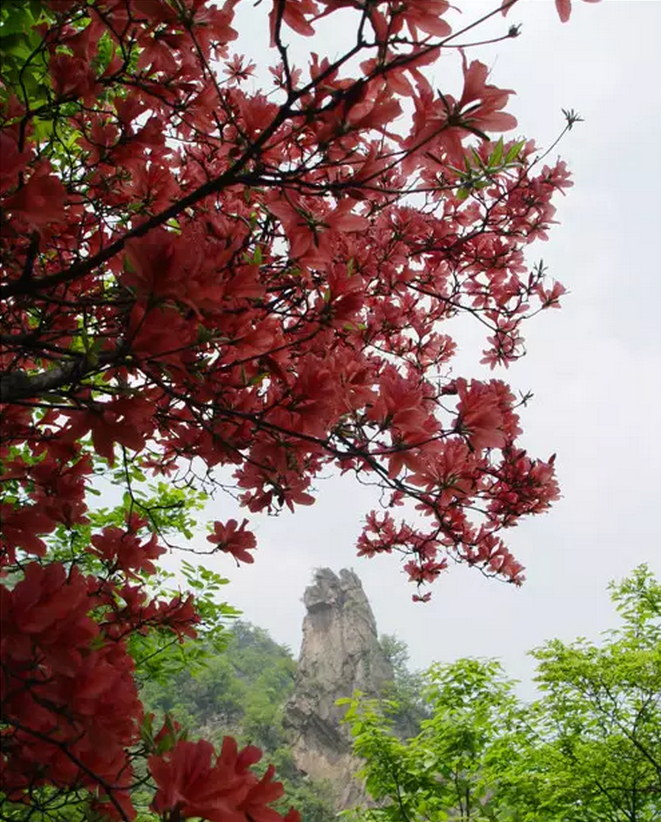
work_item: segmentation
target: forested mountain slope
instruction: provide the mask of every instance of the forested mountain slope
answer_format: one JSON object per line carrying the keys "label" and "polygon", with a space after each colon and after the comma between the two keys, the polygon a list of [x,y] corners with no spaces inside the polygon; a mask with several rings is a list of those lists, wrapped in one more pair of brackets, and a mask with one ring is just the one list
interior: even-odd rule
{"label": "forested mountain slope", "polygon": [[211,656],[203,670],[195,674],[183,671],[166,684],[151,681],[144,684],[142,694],[147,709],[159,714],[170,713],[189,731],[192,738],[204,737],[218,743],[226,733],[235,736],[243,744],[253,743],[264,750],[263,764],[273,763],[286,788],[287,805],[294,804],[307,822],[326,822],[333,817],[330,786],[301,774],[295,766],[288,745],[282,721],[285,704],[292,692],[297,664],[290,649],[273,641],[266,630],[239,621],[232,627],[229,645],[223,653]]}

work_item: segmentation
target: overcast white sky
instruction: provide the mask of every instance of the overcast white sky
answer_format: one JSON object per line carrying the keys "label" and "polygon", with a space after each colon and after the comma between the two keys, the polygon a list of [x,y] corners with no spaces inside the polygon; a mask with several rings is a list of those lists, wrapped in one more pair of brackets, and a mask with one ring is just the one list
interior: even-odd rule
{"label": "overcast white sky", "polygon": [[[268,628],[275,639],[298,650],[304,609],[300,599],[315,566],[352,567],[360,576],[373,607],[380,632],[396,634],[409,645],[414,667],[467,655],[501,657],[510,674],[523,680],[522,693],[531,693],[532,665],[525,652],[549,638],[595,637],[614,621],[605,586],[645,561],[661,574],[661,411],[661,193],[661,49],[661,3],[650,0],[607,0],[598,5],[576,2],[570,24],[559,23],[552,0],[524,0],[504,21],[499,16],[490,31],[502,31],[512,23],[523,23],[522,37],[472,53],[493,67],[492,82],[518,91],[509,108],[518,118],[521,133],[547,145],[563,126],[561,108],[575,108],[586,119],[564,141],[559,150],[574,172],[575,186],[559,204],[559,220],[548,243],[533,247],[530,263],[542,255],[552,274],[571,290],[562,311],[546,312],[527,325],[528,356],[503,375],[516,390],[532,390],[536,398],[523,413],[524,443],[531,453],[544,458],[556,451],[563,498],[549,514],[529,520],[509,536],[516,555],[526,565],[528,579],[522,590],[483,578],[478,571],[455,567],[436,583],[431,604],[413,605],[410,587],[394,557],[357,559],[354,547],[363,515],[373,506],[369,493],[347,478],[320,482],[318,503],[308,509],[254,521],[259,544],[255,565],[236,568],[228,556],[213,557],[210,564],[233,580],[223,593],[252,622]],[[464,338],[459,372],[478,377],[480,339]],[[231,500],[219,498],[208,512],[209,518],[224,520],[239,513]],[[452,93],[456,71],[442,62],[435,75],[438,86]],[[494,3],[464,2],[464,18],[492,9]],[[321,54],[332,51],[339,29],[332,39],[304,43]],[[251,38],[245,50],[250,54],[260,41]]]}

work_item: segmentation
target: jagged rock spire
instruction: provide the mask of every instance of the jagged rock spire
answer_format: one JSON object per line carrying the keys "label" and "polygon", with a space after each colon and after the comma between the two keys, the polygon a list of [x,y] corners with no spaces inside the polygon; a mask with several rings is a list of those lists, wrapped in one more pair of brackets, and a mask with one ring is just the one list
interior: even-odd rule
{"label": "jagged rock spire", "polygon": [[359,765],[352,757],[348,728],[340,723],[345,709],[334,705],[338,698],[350,696],[357,690],[372,696],[378,695],[386,682],[392,681],[393,671],[379,644],[375,619],[359,578],[353,571],[342,569],[337,576],[331,569],[323,568],[315,572],[313,583],[306,590],[304,596],[306,611],[303,627],[303,638],[294,692],[286,707],[285,722],[291,733],[294,759],[299,768],[317,779],[328,779],[337,787],[338,807],[346,807],[362,799],[362,788],[350,778]]}

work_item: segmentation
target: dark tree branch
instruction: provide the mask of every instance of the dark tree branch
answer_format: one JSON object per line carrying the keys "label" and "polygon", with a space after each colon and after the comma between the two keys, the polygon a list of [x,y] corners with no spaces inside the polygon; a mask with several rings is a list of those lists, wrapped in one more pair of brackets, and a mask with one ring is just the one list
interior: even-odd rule
{"label": "dark tree branch", "polygon": [[119,352],[101,353],[95,357],[84,355],[44,372],[29,374],[23,371],[8,372],[0,374],[0,398],[3,403],[10,403],[43,395],[75,384],[96,371],[101,367],[117,360]]}

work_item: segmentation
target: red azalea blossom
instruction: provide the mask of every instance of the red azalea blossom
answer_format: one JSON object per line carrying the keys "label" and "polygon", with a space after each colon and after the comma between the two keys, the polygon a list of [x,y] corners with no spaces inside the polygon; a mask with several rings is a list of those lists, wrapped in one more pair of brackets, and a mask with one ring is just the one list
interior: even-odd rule
{"label": "red azalea blossom", "polygon": [[[572,7],[571,0],[555,0],[555,5],[558,15],[563,23],[568,21],[570,19]],[[503,0],[503,14],[507,14],[511,5],[511,0]],[[583,0],[586,2],[591,2],[593,3],[600,2],[600,0]]]}
{"label": "red azalea blossom", "polygon": [[49,162],[43,160],[35,169],[27,181],[18,187],[16,191],[5,200],[5,208],[26,224],[30,229],[43,230],[46,226],[63,218],[65,202],[67,196],[66,191],[60,179],[52,173],[52,168]]}
{"label": "red azalea blossom", "polygon": [[204,740],[196,742],[180,741],[167,754],[149,757],[149,768],[158,788],[151,807],[160,814],[166,811],[177,812],[180,818],[201,817],[211,822],[246,822],[250,818],[260,822],[280,822],[282,816],[267,806],[282,796],[283,784],[271,782],[274,771],[271,765],[261,780],[249,768],[261,758],[261,753],[251,745],[239,752],[233,739],[225,736],[220,754],[216,758],[213,746]]}
{"label": "red azalea blossom", "polygon": [[207,541],[219,547],[219,549],[234,556],[238,562],[253,563],[255,558],[248,552],[256,548],[256,539],[253,533],[245,530],[249,520],[244,519],[240,526],[235,519],[229,519],[225,525],[217,521],[214,524],[214,533],[207,537]]}
{"label": "red azalea blossom", "polygon": [[90,553],[94,553],[105,561],[116,565],[126,572],[128,578],[137,578],[134,571],[150,574],[155,573],[156,568],[151,560],[156,559],[164,553],[165,549],[157,544],[158,539],[157,534],[152,533],[147,543],[141,543],[139,538],[135,534],[113,526],[103,528],[103,534],[92,536],[91,542],[95,549],[90,549]]}
{"label": "red azalea blossom", "polygon": [[15,508],[5,503],[0,503],[0,516],[2,523],[2,532],[0,544],[3,553],[7,552],[10,558],[15,557],[15,550],[19,548],[37,556],[43,556],[46,551],[46,543],[39,537],[54,530],[56,523],[46,512],[37,505],[21,508]]}
{"label": "red azalea blossom", "polygon": [[229,80],[238,84],[250,78],[253,74],[257,64],[251,62],[245,63],[245,57],[242,55],[234,55],[231,61],[227,61],[224,71],[228,76]]}

